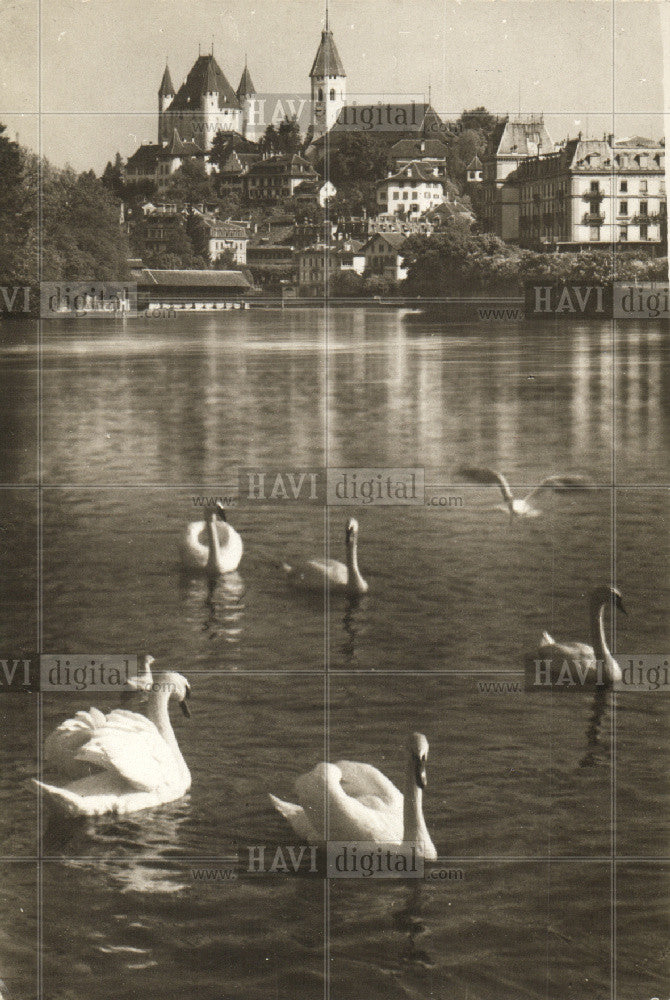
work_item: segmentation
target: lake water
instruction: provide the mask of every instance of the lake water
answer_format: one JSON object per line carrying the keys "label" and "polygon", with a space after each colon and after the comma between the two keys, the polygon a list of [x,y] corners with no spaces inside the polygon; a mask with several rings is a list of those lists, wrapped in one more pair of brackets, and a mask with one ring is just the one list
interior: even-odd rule
{"label": "lake water", "polygon": [[[3,654],[152,652],[158,666],[187,674],[193,688],[191,720],[174,713],[175,730],[194,779],[190,796],[161,810],[67,826],[41,818],[28,783],[43,734],[82,707],[114,708],[113,694],[44,694],[5,694],[0,705],[0,833],[3,839],[0,992],[10,1000],[42,991],[51,1000],[151,997],[337,998],[612,998],[668,997],[668,694],[554,695],[513,690],[543,628],[561,638],[589,641],[586,596],[592,586],[615,577],[628,607],[610,638],[619,657],[668,657],[668,328],[660,324],[433,324],[416,315],[381,309],[243,311],[119,324],[88,320],[45,325],[39,377],[35,331],[10,323],[0,330],[5,381],[0,502]],[[403,787],[405,738],[417,729],[431,741],[424,814],[440,857],[423,881],[326,880],[309,874],[248,874],[248,849],[264,845],[269,855],[295,840],[267,801],[268,790],[291,799],[293,778],[324,758],[372,762]],[[231,494],[239,466],[311,468],[325,466],[424,467],[430,504],[399,508],[240,504],[228,514],[246,542],[239,572],[213,585],[180,575],[177,545],[183,525],[196,517],[195,497]],[[304,556],[343,556],[345,519],[352,512],[360,522],[359,559],[371,591],[359,603],[303,599],[288,589],[278,564]],[[515,520],[491,509],[501,499],[497,488],[462,484],[457,471],[462,464],[498,467],[521,492],[551,473],[584,474],[594,489],[538,497],[541,517]],[[211,883],[193,873],[202,867],[222,869]],[[490,679],[510,682],[509,691],[485,690]]]}

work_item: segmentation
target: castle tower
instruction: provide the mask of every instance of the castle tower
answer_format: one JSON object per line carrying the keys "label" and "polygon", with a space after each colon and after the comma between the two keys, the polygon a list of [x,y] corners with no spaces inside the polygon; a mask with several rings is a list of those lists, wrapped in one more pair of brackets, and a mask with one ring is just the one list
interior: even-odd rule
{"label": "castle tower", "polygon": [[346,105],[346,74],[329,25],[328,11],[326,9],[326,24],[321,36],[321,41],[310,73],[312,113],[312,126],[316,137],[330,130],[335,123],[341,110]]}
{"label": "castle tower", "polygon": [[158,142],[160,143],[166,138],[169,131],[166,127],[164,119],[164,114],[171,103],[175,93],[172,83],[167,63],[164,72],[158,92]]}
{"label": "castle tower", "polygon": [[245,54],[245,64],[240,83],[235,93],[242,108],[242,133],[244,137],[252,141],[257,141],[264,133],[261,110],[261,103],[256,98],[256,91],[248,69],[247,60]]}

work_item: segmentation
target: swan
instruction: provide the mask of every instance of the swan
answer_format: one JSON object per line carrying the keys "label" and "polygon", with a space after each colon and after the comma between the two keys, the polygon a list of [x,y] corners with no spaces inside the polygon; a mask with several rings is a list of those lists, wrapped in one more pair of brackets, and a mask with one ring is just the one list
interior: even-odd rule
{"label": "swan", "polygon": [[[217,502],[214,506],[208,507],[205,512],[204,520],[188,523],[181,545],[181,557],[184,568],[188,570],[205,571],[211,575],[217,575],[233,572],[238,568],[243,552],[243,545],[241,537],[227,521],[225,509],[222,504]],[[216,523],[217,516],[222,523]]]}
{"label": "swan", "polygon": [[309,772],[297,778],[294,787],[299,804],[289,803],[269,794],[273,806],[284,816],[298,836],[313,844],[323,842],[327,808],[328,839],[332,841],[363,841],[393,844],[407,843],[415,847],[417,855],[433,861],[438,855],[427,828],[422,809],[422,795],[427,783],[426,768],[429,746],[424,734],[414,733],[408,738],[406,783],[404,796],[384,774],[371,765],[348,761],[318,764]]}
{"label": "swan", "polygon": [[[57,727],[45,740],[43,758],[46,767],[69,779],[81,778],[91,773],[91,765],[85,761],[76,758],[75,754],[90,737],[89,712],[78,712],[74,718],[67,720]],[[127,705],[137,701],[141,704],[146,702],[153,683],[151,665],[155,658],[149,654],[142,656],[137,674],[127,678],[121,696],[121,705]]]}
{"label": "swan", "polygon": [[507,479],[503,474],[489,468],[467,467],[460,467],[458,474],[477,483],[494,484],[500,487],[505,503],[495,507],[496,510],[509,511],[511,516],[537,517],[541,512],[530,503],[532,497],[543,489],[552,489],[556,491],[571,488],[587,488],[590,484],[584,477],[578,476],[554,475],[546,478],[523,498],[514,498]]}
{"label": "swan", "polygon": [[620,590],[604,584],[591,592],[589,601],[590,629],[592,645],[581,643],[564,644],[556,642],[548,632],[543,632],[540,644],[536,654],[537,659],[548,662],[551,678],[565,681],[572,678],[582,684],[591,686],[596,684],[608,687],[623,680],[620,666],[612,656],[607,644],[604,625],[604,615],[606,606],[611,605],[626,615]]}
{"label": "swan", "polygon": [[282,567],[291,585],[302,590],[323,592],[326,587],[332,592],[346,593],[350,595],[361,595],[368,592],[368,585],[362,576],[358,567],[357,546],[359,525],[355,518],[350,518],[347,523],[345,533],[346,555],[346,564],[334,559],[316,559],[293,566],[283,563]]}
{"label": "swan", "polygon": [[151,665],[155,662],[155,658],[151,654],[146,654],[140,658],[137,673],[127,678],[121,700],[123,705],[135,700],[135,693],[139,693],[139,702],[144,703],[148,700],[148,696],[154,682],[151,670]]}
{"label": "swan", "polygon": [[92,766],[90,773],[63,785],[54,785],[33,779],[34,783],[57,810],[71,816],[96,816],[108,813],[124,814],[160,805],[181,798],[191,786],[191,776],[177,743],[169,717],[168,704],[172,696],[178,700],[184,714],[190,716],[187,701],[191,689],[186,679],[178,673],[164,672],[153,683],[148,698],[148,716],[118,708],[105,715],[96,708],[76,713],[75,717],[62,724],[57,731],[68,735],[70,742],[69,767],[63,737],[59,742],[59,773],[67,779],[81,761]]}

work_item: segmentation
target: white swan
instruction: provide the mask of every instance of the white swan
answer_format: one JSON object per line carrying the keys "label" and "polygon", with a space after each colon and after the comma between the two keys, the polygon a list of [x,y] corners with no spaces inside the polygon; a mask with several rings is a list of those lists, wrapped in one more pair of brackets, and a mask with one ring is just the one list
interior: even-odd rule
{"label": "white swan", "polygon": [[[555,680],[570,676],[580,684],[610,686],[622,680],[622,672],[620,666],[612,656],[607,644],[604,625],[605,606],[610,605],[625,614],[621,593],[618,589],[606,585],[594,589],[590,595],[589,604],[591,645],[580,643],[565,644],[557,643],[546,630],[542,635],[536,658],[548,664],[551,677]],[[542,670],[542,663],[538,669]]]}
{"label": "white swan", "polygon": [[[91,713],[104,717],[97,709],[90,709],[92,713],[80,712],[57,727],[45,740],[43,757],[44,765],[64,778],[75,779],[88,775],[93,771],[92,765],[74,756],[90,737]],[[128,678],[121,693],[121,704],[146,703],[153,683],[151,665],[155,658],[149,654],[142,656],[137,674]]]}
{"label": "white swan", "polygon": [[145,654],[140,659],[137,673],[127,679],[121,699],[123,705],[134,701],[137,692],[139,695],[139,703],[144,703],[148,700],[148,696],[154,682],[153,676],[151,670],[151,665],[155,662],[155,658],[149,654]]}
{"label": "white swan", "polygon": [[238,568],[243,552],[243,545],[241,537],[227,521],[225,509],[221,503],[206,508],[204,520],[188,523],[181,545],[181,557],[184,568],[193,571],[205,571],[213,576],[233,572]]}
{"label": "white swan", "polygon": [[[178,673],[166,672],[159,675],[153,684],[148,699],[148,717],[119,708],[105,715],[94,707],[87,712],[79,712],[57,730],[71,735],[71,770],[75,769],[75,762],[83,762],[92,766],[91,774],[77,778],[66,785],[54,785],[32,779],[51,805],[70,816],[94,816],[109,813],[127,813],[157,806],[178,799],[191,787],[191,777],[176,740],[169,717],[168,704],[172,696],[178,700],[185,715],[190,715],[186,701],[190,694],[189,683]],[[63,766],[64,745],[61,739],[59,751],[60,770],[64,777],[68,777],[68,765]]]}
{"label": "white swan", "polygon": [[362,576],[358,567],[357,546],[359,525],[355,518],[350,518],[347,523],[345,535],[346,553],[346,564],[334,559],[316,559],[293,566],[283,563],[282,567],[291,585],[301,590],[324,592],[327,585],[329,592],[340,592],[352,595],[361,595],[368,592],[368,585]]}
{"label": "white swan", "polygon": [[541,512],[530,504],[531,499],[543,489],[552,489],[556,491],[568,489],[586,489],[590,484],[583,476],[554,475],[546,478],[523,498],[514,498],[507,479],[503,474],[489,468],[469,467],[461,467],[458,471],[459,475],[474,482],[487,484],[494,484],[500,487],[505,503],[495,507],[496,510],[509,511],[511,516],[520,516],[533,517],[538,516]]}
{"label": "white swan", "polygon": [[331,841],[367,841],[392,844],[409,843],[416,848],[417,855],[433,860],[438,856],[429,834],[422,811],[422,793],[427,784],[426,765],[429,747],[426,737],[418,732],[409,736],[405,796],[382,772],[367,764],[340,760],[337,764],[320,763],[311,771],[299,777],[294,785],[299,804],[286,802],[270,794],[271,803],[287,820],[298,835],[312,844],[326,840],[326,801],[327,805],[327,839]]}

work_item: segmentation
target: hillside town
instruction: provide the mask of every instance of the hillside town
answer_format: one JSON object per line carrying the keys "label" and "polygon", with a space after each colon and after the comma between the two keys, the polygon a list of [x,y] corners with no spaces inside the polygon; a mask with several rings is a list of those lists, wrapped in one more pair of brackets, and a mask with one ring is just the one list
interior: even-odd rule
{"label": "hillside town", "polygon": [[[327,20],[309,72],[309,95],[272,95],[256,89],[248,61],[234,90],[213,52],[200,53],[177,90],[167,63],[157,91],[156,141],[145,141],[125,161],[118,152],[97,180],[107,201],[97,220],[113,216],[119,242],[107,269],[115,277],[132,277],[157,302],[257,296],[286,300],[333,296],[444,295],[454,286],[492,289],[517,284],[534,269],[562,276],[591,259],[598,270],[603,254],[617,257],[618,275],[646,278],[665,273],[660,262],[667,254],[667,206],[664,141],[638,136],[552,137],[541,114],[492,115],[483,106],[464,111],[454,122],[443,119],[429,100],[367,105],[348,93],[347,74]],[[69,176],[68,184],[93,184],[94,175]],[[92,273],[102,265],[91,247]],[[85,269],[79,260],[68,273]]]}

